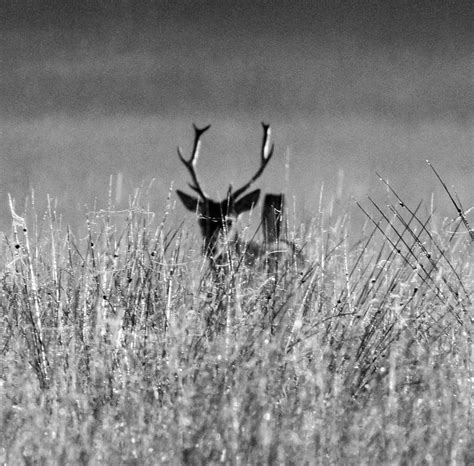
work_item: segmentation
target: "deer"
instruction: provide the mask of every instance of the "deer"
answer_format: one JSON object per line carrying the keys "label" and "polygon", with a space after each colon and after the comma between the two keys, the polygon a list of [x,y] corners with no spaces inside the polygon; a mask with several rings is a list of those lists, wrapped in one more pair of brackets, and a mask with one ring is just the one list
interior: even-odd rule
{"label": "deer", "polygon": [[270,142],[271,126],[262,122],[263,132],[263,138],[260,153],[260,165],[249,181],[234,191],[230,184],[225,199],[216,202],[207,195],[198,179],[196,168],[200,150],[202,135],[210,129],[211,125],[200,128],[193,124],[194,132],[194,140],[190,159],[185,158],[180,147],[177,148],[179,158],[188,171],[191,177],[190,187],[197,195],[190,195],[180,190],[176,191],[185,208],[197,214],[199,227],[204,241],[202,251],[203,255],[208,258],[214,269],[227,265],[229,246],[240,256],[244,255],[246,265],[254,265],[256,260],[263,255],[275,253],[269,263],[274,264],[277,256],[281,254],[281,244],[289,245],[294,250],[293,244],[281,238],[281,226],[283,222],[283,214],[284,196],[280,194],[267,194],[262,213],[262,221],[264,237],[263,246],[253,241],[245,242],[241,241],[237,232],[234,227],[239,216],[255,207],[260,197],[260,188],[247,193],[250,188],[261,176],[274,154],[274,144]]}

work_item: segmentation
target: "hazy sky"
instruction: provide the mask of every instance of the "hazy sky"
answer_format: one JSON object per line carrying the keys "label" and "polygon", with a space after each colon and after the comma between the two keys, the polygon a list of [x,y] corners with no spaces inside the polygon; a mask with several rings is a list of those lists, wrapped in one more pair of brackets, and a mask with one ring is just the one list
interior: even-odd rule
{"label": "hazy sky", "polygon": [[220,1],[213,2],[119,2],[73,2],[41,1],[2,3],[2,114],[24,117],[42,115],[58,111],[74,115],[83,112],[181,115],[183,111],[200,113],[241,112],[254,116],[255,110],[278,115],[333,112],[379,113],[404,119],[449,116],[460,119],[471,118],[474,105],[466,97],[472,86],[472,55],[474,12],[472,2],[452,1],[318,2]]}
{"label": "hazy sky", "polygon": [[433,182],[423,160],[433,158],[457,189],[472,202],[473,161],[472,140],[474,100],[474,7],[472,1],[287,1],[154,2],[150,1],[28,1],[0,2],[0,73],[1,162],[0,211],[5,219],[6,192],[22,200],[33,187],[43,198],[46,192],[57,197],[65,209],[74,209],[104,194],[109,175],[122,171],[129,190],[154,176],[158,181],[157,197],[162,197],[173,179],[179,187],[187,181],[174,152],[177,144],[189,148],[192,122],[214,125],[205,142],[201,164],[205,181],[216,184],[215,194],[223,192],[229,182],[245,180],[255,164],[261,135],[260,120],[272,122],[279,155],[261,187],[274,190],[284,185],[305,203],[312,203],[323,181],[332,186],[344,170],[347,194],[364,195],[376,169],[413,188],[407,192],[423,195],[435,188],[428,184],[422,194],[418,186]]}

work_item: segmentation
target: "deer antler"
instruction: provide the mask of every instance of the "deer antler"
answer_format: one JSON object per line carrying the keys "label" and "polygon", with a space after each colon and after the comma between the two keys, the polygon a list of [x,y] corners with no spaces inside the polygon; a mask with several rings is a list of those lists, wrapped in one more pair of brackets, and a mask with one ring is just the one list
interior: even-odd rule
{"label": "deer antler", "polygon": [[232,199],[236,199],[242,194],[260,177],[271,158],[273,154],[274,148],[274,143],[269,148],[269,141],[271,133],[270,125],[266,124],[262,121],[263,133],[263,138],[261,151],[260,158],[260,167],[250,180],[243,186],[237,190],[232,193]]}
{"label": "deer antler", "polygon": [[201,186],[198,180],[197,174],[195,169],[197,160],[199,156],[200,144],[200,137],[212,126],[210,125],[203,128],[199,128],[193,124],[195,135],[192,152],[191,156],[189,160],[185,159],[181,152],[181,148],[178,146],[177,150],[179,158],[188,170],[190,174],[194,184],[189,183],[189,186],[195,191],[204,199],[208,198]]}

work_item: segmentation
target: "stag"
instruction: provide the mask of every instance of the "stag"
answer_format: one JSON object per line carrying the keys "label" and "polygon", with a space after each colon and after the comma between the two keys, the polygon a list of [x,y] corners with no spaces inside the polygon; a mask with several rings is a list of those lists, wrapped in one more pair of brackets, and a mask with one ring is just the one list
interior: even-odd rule
{"label": "stag", "polygon": [[284,195],[267,195],[262,214],[262,221],[264,233],[264,242],[263,247],[253,242],[244,242],[240,241],[234,227],[237,218],[243,213],[250,210],[257,204],[260,194],[260,188],[247,193],[252,185],[263,173],[274,153],[274,144],[270,144],[270,126],[262,122],[263,132],[263,137],[260,155],[260,164],[257,170],[250,180],[238,189],[234,190],[229,186],[226,198],[221,201],[215,201],[206,194],[197,176],[196,168],[201,142],[201,137],[210,127],[199,128],[193,125],[195,134],[191,155],[188,160],[184,157],[180,147],[178,147],[178,155],[181,161],[189,172],[192,182],[188,185],[198,196],[191,195],[177,189],[177,193],[185,207],[189,210],[197,213],[199,226],[204,240],[203,247],[203,253],[215,267],[226,263],[226,253],[230,244],[238,254],[244,253],[247,263],[253,263],[255,259],[268,251],[271,245],[278,244],[280,240]]}

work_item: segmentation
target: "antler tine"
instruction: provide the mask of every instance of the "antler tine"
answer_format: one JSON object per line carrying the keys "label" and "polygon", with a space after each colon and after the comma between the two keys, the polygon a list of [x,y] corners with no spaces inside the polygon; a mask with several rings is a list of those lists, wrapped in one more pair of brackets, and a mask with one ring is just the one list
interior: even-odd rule
{"label": "antler tine", "polygon": [[261,151],[260,158],[260,167],[247,184],[246,184],[237,190],[231,195],[234,200],[247,190],[262,174],[273,155],[274,150],[274,146],[273,142],[269,148],[269,143],[271,132],[270,125],[266,124],[262,121],[263,133],[263,138]]}
{"label": "antler tine", "polygon": [[189,160],[185,159],[181,151],[181,148],[178,146],[177,150],[179,158],[188,170],[191,176],[192,180],[194,184],[189,183],[189,186],[200,195],[203,199],[207,199],[207,196],[201,186],[198,180],[197,174],[195,169],[197,160],[199,156],[200,144],[200,138],[211,126],[210,124],[203,128],[198,128],[194,123],[193,125],[195,135],[192,152],[191,156]]}

